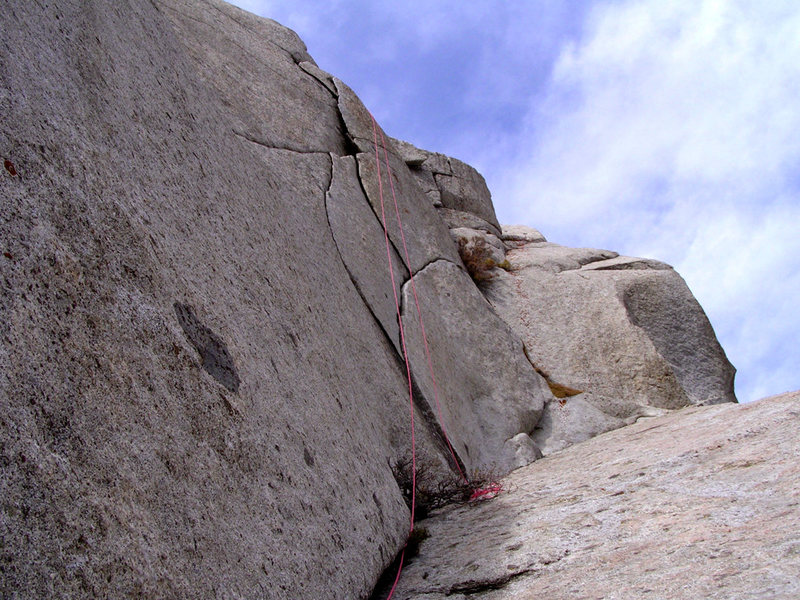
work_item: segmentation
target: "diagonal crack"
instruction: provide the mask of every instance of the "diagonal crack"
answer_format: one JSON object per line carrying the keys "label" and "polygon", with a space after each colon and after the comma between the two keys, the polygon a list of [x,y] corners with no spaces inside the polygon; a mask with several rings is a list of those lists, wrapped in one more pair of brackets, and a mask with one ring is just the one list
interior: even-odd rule
{"label": "diagonal crack", "polygon": [[424,594],[441,594],[447,597],[456,595],[469,596],[479,595],[484,593],[503,589],[518,579],[531,576],[548,566],[557,563],[570,555],[570,549],[565,549],[559,555],[542,559],[520,570],[508,574],[486,579],[473,579],[457,583],[438,589],[425,589]]}
{"label": "diagonal crack", "polygon": [[[333,98],[337,100],[337,113],[338,111],[338,95],[335,86],[330,82],[325,81],[324,76],[325,72],[320,69],[315,64],[308,61],[302,61],[298,63],[298,67],[305,73],[312,78],[319,84],[323,86],[332,96]],[[342,115],[339,112],[340,120]]]}
{"label": "diagonal crack", "polygon": [[[388,331],[363,292],[355,278],[348,267],[333,233],[334,228],[330,220],[329,204],[330,192],[336,176],[335,155],[329,152],[330,162],[330,179],[328,187],[325,193],[325,210],[330,234],[340,260],[353,286],[364,304],[383,333],[397,365],[398,370],[405,373],[405,366],[401,352],[392,338],[392,333]],[[428,427],[429,432],[439,450],[443,456],[449,456],[447,441],[439,423],[422,391],[412,370],[411,377],[412,395],[415,407],[419,415]],[[464,471],[464,465],[459,463],[458,468]],[[403,310],[402,303],[400,309],[402,314]]]}
{"label": "diagonal crack", "polygon": [[504,588],[517,579],[528,575],[538,570],[534,568],[529,568],[507,575],[492,579],[482,580],[471,580],[452,586],[449,590],[445,592],[445,596],[451,596],[457,594],[468,596],[490,591],[499,590]]}
{"label": "diagonal crack", "polygon": [[238,131],[234,129],[231,131],[237,136],[248,141],[269,149],[287,151],[302,154],[321,154],[329,156],[329,152],[320,150],[310,150],[295,148],[287,146],[282,146],[274,145],[262,140],[256,138],[250,134]]}

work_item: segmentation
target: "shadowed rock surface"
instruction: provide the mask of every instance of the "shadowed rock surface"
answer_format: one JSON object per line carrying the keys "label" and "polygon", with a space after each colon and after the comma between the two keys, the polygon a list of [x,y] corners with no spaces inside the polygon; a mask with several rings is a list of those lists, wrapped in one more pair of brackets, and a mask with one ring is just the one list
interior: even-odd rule
{"label": "shadowed rock surface", "polygon": [[664,599],[668,600],[776,598],[788,600],[800,596],[800,462],[800,392],[746,404],[688,408],[595,437],[512,473],[502,481],[507,491],[492,500],[454,509],[421,522],[431,536],[422,543],[419,556],[405,569],[395,599],[432,600],[478,598],[488,600]]}

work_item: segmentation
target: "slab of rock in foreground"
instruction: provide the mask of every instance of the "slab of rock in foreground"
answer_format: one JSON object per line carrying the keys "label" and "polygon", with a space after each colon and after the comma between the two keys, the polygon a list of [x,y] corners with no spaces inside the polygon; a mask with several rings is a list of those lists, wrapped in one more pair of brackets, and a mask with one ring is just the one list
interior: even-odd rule
{"label": "slab of rock in foreground", "polygon": [[800,597],[800,456],[800,391],[744,405],[728,404],[709,407],[691,407],[607,433],[518,470],[504,480],[506,492],[489,502],[461,507],[422,522],[432,536],[422,544],[419,556],[405,569],[395,599],[567,600],[590,599],[714,600]]}

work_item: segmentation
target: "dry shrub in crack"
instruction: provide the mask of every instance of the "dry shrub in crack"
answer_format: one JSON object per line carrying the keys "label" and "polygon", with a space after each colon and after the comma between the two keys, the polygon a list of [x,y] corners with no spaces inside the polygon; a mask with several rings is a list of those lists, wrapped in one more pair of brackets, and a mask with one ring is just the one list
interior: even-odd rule
{"label": "dry shrub in crack", "polygon": [[[469,501],[473,498],[476,491],[496,484],[497,479],[492,472],[477,472],[468,483],[454,474],[442,475],[428,465],[417,462],[416,468],[415,515],[417,519],[424,519],[432,511],[448,505],[463,504]],[[412,498],[412,463],[410,459],[400,459],[392,467],[393,475],[410,510]]]}

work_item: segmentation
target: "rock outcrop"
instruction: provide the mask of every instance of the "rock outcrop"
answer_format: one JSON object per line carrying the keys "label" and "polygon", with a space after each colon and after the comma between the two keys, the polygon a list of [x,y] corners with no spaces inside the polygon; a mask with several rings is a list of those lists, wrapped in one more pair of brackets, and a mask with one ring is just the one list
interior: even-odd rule
{"label": "rock outcrop", "polygon": [[[334,79],[340,110],[349,140],[354,148],[359,182],[365,192],[349,195],[344,202],[372,211],[371,237],[360,254],[342,253],[342,261],[400,356],[407,352],[412,377],[427,411],[447,435],[468,473],[493,470],[505,472],[531,461],[540,455],[530,436],[541,415],[542,408],[551,395],[543,378],[529,367],[518,337],[496,316],[467,275],[444,222],[418,186],[403,157],[379,127],[353,91],[338,79]],[[376,262],[384,252],[391,256],[392,265],[402,265],[394,286],[403,285],[397,297],[405,333],[404,347],[388,293],[393,288],[386,269]],[[333,226],[334,237],[344,243],[365,234],[356,221],[343,219]],[[384,229],[386,250],[377,241]],[[375,310],[370,299],[377,299]]]}
{"label": "rock outcrop", "polygon": [[572,600],[576,598],[667,599],[797,598],[800,594],[800,503],[798,499],[800,436],[800,392],[742,405],[731,404],[688,408],[595,437],[514,472],[503,481],[506,491],[493,500],[446,511],[421,523],[431,536],[422,543],[418,557],[407,567],[394,597],[401,600],[532,599]]}
{"label": "rock outcrop", "polygon": [[[418,457],[436,478],[452,477],[455,469],[506,473],[566,444],[624,424],[651,410],[729,399],[730,370],[703,315],[675,273],[654,263],[550,246],[535,230],[499,227],[484,179],[465,163],[388,138],[348,86],[319,69],[296,34],[217,0],[66,0],[48,4],[11,0],[0,12],[0,147],[3,153],[0,276],[0,507],[0,593],[3,597],[364,598],[407,540],[409,516],[395,466],[411,456],[409,416],[414,416]],[[571,336],[602,346],[588,325],[555,301],[572,296],[600,317],[620,344],[604,360],[620,365],[579,370],[582,357]],[[492,264],[461,260],[487,251]],[[562,337],[560,347],[540,332],[549,328]],[[474,264],[489,274],[476,286]]]}
{"label": "rock outcrop", "polygon": [[[586,248],[571,248],[548,242],[538,230],[523,226],[505,226],[499,231],[482,178],[465,165],[459,168],[460,194],[445,205],[441,189],[433,199],[458,246],[464,263],[497,313],[524,342],[526,356],[538,373],[545,377],[553,393],[531,438],[545,454],[643,418],[686,406],[737,401],[732,388],[735,371],[725,355],[706,316],[681,277],[669,265],[655,260],[620,256],[616,252]],[[432,176],[453,162],[401,141],[397,148],[419,181],[439,182]]]}
{"label": "rock outcrop", "polygon": [[[584,248],[570,248],[547,242],[523,240],[517,228],[505,240],[513,246],[506,255],[508,271],[499,269],[484,288],[493,307],[523,339],[528,356],[539,372],[546,376],[558,398],[548,403],[534,439],[546,454],[638,418],[685,406],[736,402],[733,390],[734,368],[730,365],[705,314],[680,276],[669,265],[653,260],[619,256],[614,252]],[[533,229],[528,238],[535,240],[539,234]]]}

